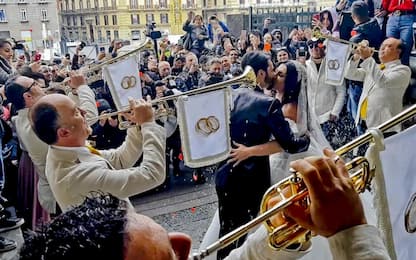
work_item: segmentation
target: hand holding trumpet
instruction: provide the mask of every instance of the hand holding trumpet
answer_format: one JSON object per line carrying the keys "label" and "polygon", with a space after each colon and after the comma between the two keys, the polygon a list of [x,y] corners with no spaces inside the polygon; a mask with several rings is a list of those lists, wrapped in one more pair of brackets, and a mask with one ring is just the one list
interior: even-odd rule
{"label": "hand holding trumpet", "polygon": [[[306,209],[302,206],[295,204],[284,210],[284,214],[278,214],[271,219],[274,224],[278,225],[283,223],[284,218],[290,218],[296,222],[301,226],[318,234],[327,237],[331,236],[340,231],[362,224],[366,224],[366,220],[361,202],[347,171],[345,167],[345,163],[332,150],[326,149],[324,151],[325,157],[309,157],[305,159],[296,161],[291,163],[291,167],[301,174],[309,193],[310,203],[309,207]],[[268,207],[270,208],[280,201],[281,198],[276,197],[268,201]],[[292,195],[288,189],[282,192],[288,197]]]}
{"label": "hand holding trumpet", "polygon": [[355,51],[353,59],[356,60],[360,59],[364,60],[373,55],[375,50],[374,49],[374,48],[369,47],[369,42],[366,40],[364,40],[360,42],[356,48]]}
{"label": "hand holding trumpet", "polygon": [[138,125],[141,125],[145,123],[152,122],[155,120],[154,112],[151,103],[146,101],[142,99],[137,101],[130,99],[129,102],[130,107],[130,111],[131,112],[122,114],[130,121]]}

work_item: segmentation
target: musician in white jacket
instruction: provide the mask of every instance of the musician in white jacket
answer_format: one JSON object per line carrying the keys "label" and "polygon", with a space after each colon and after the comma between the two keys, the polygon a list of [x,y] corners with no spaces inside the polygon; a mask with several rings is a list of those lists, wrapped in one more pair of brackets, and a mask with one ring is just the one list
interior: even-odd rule
{"label": "musician in white jacket", "polygon": [[[364,81],[364,87],[359,101],[357,115],[355,119],[356,124],[362,125],[365,129],[378,126],[403,110],[402,98],[410,82],[411,72],[409,67],[401,64],[400,58],[404,48],[401,40],[393,38],[388,38],[382,44],[379,51],[379,58],[382,64],[377,64],[372,56],[373,50],[363,44],[359,46],[355,54],[349,62],[347,67],[346,78],[359,81]],[[399,124],[384,135],[390,135],[401,130]],[[360,58],[363,62],[359,64]]]}
{"label": "musician in white jacket", "polygon": [[315,113],[320,123],[325,136],[333,147],[339,146],[339,142],[335,141],[337,133],[335,133],[336,123],[340,120],[341,114],[346,98],[346,89],[344,84],[332,85],[325,82],[325,68],[326,64],[325,51],[325,46],[321,40],[314,41],[310,40],[308,43],[311,55],[310,59],[306,61],[307,75],[308,82],[307,85],[307,94],[309,106]]}
{"label": "musician in white jacket", "polygon": [[[125,202],[110,195],[101,195],[86,200],[82,205],[65,213],[46,227],[43,234],[37,234],[27,242],[21,254],[21,260],[52,259],[80,259],[91,256],[101,259],[124,260],[148,259],[187,260],[191,245],[190,237],[182,233],[169,233],[150,218],[136,213],[127,206]],[[345,168],[345,163],[333,151],[325,150],[325,157],[311,157],[296,161],[290,165],[302,175],[310,194],[311,203],[307,211],[299,206],[292,206],[284,213],[304,227],[313,231],[317,234],[328,237],[334,259],[341,260],[359,259],[364,260],[385,260],[390,259],[376,228],[366,224],[366,220],[360,199]],[[245,243],[240,248],[233,250],[226,260],[251,260],[255,259],[276,260],[297,259],[308,252],[309,244],[292,244],[291,249],[273,250],[268,245],[268,235],[263,226],[254,234],[249,236]],[[273,221],[281,223],[281,218],[275,217]],[[48,248],[60,248],[63,250],[48,250]]]}

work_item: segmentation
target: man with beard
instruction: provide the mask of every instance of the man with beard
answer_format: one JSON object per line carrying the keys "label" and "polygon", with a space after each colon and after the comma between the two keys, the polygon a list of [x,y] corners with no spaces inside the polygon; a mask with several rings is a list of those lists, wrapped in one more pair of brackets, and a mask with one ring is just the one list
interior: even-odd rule
{"label": "man with beard", "polygon": [[[291,153],[305,151],[309,145],[309,139],[305,137],[295,138],[281,110],[281,103],[276,99],[263,95],[263,89],[270,86],[274,77],[273,62],[262,52],[255,51],[246,54],[242,60],[242,67],[251,66],[256,74],[257,84],[254,90],[243,86],[233,91],[233,99],[234,105],[231,114],[231,124],[230,135],[236,149],[242,144],[247,147],[252,147],[256,145],[268,143],[260,149],[251,150],[245,159],[238,163],[223,160],[216,174],[216,189],[218,197],[220,225],[220,236],[226,234],[257,216],[263,194],[271,184],[270,181],[269,154],[281,151],[281,148]],[[218,252],[218,259],[224,259],[232,249],[239,247],[243,244],[245,236]],[[275,137],[275,141],[269,142],[271,135]]]}

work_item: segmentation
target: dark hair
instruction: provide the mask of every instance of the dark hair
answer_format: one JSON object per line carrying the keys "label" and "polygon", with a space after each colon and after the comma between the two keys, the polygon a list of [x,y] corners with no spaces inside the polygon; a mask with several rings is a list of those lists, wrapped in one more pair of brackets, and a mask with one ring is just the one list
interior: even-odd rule
{"label": "dark hair", "polygon": [[332,15],[330,11],[328,10],[324,10],[320,12],[320,20],[322,23],[324,16],[325,12],[326,13],[328,14],[328,18],[330,22],[330,24],[329,28],[326,28],[330,31],[332,31],[334,28],[334,23]]}
{"label": "dark hair", "polygon": [[33,129],[37,136],[44,142],[50,145],[56,143],[58,139],[57,132],[59,127],[58,123],[59,115],[56,109],[53,105],[46,103],[42,103],[35,105],[30,114]]}
{"label": "dark hair", "polygon": [[10,44],[8,45],[12,46],[12,43],[9,41],[5,39],[0,39],[0,48],[3,48],[6,44]]}
{"label": "dark hair", "polygon": [[365,21],[369,19],[369,8],[367,3],[363,1],[356,1],[352,4],[351,9],[351,14],[357,17],[359,21]]}
{"label": "dark hair", "polygon": [[31,78],[35,80],[41,79],[45,80],[45,78],[43,74],[38,72],[33,72],[31,68],[27,65],[24,65],[19,71],[21,76],[25,76]]}
{"label": "dark hair", "polygon": [[87,197],[82,204],[62,214],[46,225],[42,227],[36,232],[32,232],[26,241],[20,253],[20,260],[89,260],[94,259],[123,260],[124,252],[125,226],[126,228],[128,207],[126,202],[108,194],[94,193],[91,197]]}
{"label": "dark hair", "polygon": [[298,102],[298,98],[300,91],[301,85],[299,80],[298,82],[298,74],[296,66],[293,62],[289,61],[288,62],[284,62],[278,63],[276,67],[277,67],[282,64],[286,64],[287,71],[285,81],[285,85],[284,92],[281,104],[296,103]]}
{"label": "dark hair", "polygon": [[16,78],[18,77],[11,77],[5,84],[5,93],[8,101],[12,103],[16,110],[24,109],[26,105],[25,102],[23,95],[25,93],[26,89],[26,88],[19,84],[15,83]]}
{"label": "dark hair", "polygon": [[209,17],[209,21],[214,20],[218,20],[217,16],[213,15]]}
{"label": "dark hair", "polygon": [[266,56],[263,52],[259,51],[255,51],[247,53],[242,57],[241,66],[244,70],[246,66],[251,66],[253,69],[256,75],[258,74],[259,70],[263,70],[267,72],[268,67],[269,65],[268,63],[270,59],[270,57]]}

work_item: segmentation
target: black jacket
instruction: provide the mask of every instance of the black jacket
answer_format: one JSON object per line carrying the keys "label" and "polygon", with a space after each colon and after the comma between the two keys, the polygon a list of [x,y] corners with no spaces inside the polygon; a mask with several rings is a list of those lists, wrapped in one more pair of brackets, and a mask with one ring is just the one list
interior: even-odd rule
{"label": "black jacket", "polygon": [[363,40],[368,40],[369,42],[369,46],[378,49],[380,46],[383,40],[383,34],[378,23],[376,19],[372,19],[368,21],[355,26],[353,29],[356,33],[353,37],[350,38],[350,41],[357,43],[361,42]]}
{"label": "black jacket", "polygon": [[[234,106],[231,112],[231,123],[230,130],[231,140],[249,147],[261,144],[268,142],[273,135],[282,148],[290,153],[294,153],[307,150],[310,141],[308,137],[304,136],[299,138],[295,137],[283,115],[281,108],[281,104],[278,100],[247,88],[240,88],[233,91],[233,96]],[[224,161],[217,171],[216,182],[216,186],[217,190],[224,190],[231,193],[250,192],[254,203],[260,203],[263,194],[270,185],[270,177],[269,156],[261,156],[259,157],[252,157],[242,162],[234,168],[229,164]],[[250,187],[250,191],[245,189]]]}

